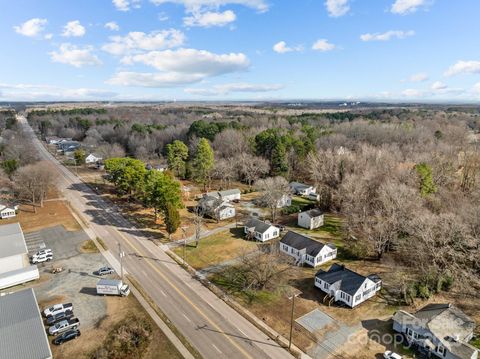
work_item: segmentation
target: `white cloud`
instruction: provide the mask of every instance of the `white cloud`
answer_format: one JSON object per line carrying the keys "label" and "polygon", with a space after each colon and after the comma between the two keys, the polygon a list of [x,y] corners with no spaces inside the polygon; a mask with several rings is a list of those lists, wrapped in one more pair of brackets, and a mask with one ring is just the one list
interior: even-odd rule
{"label": "white cloud", "polygon": [[426,0],[397,0],[392,4],[391,8],[391,12],[397,14],[405,15],[406,14],[415,12],[421,7],[426,6],[428,1]]}
{"label": "white cloud", "polygon": [[392,30],[384,33],[370,33],[362,34],[360,37],[361,40],[366,42],[369,41],[387,41],[392,39],[393,38],[403,39],[412,36],[416,33],[412,30],[408,31]]}
{"label": "white cloud", "polygon": [[24,36],[30,37],[34,37],[40,34],[44,29],[48,22],[47,19],[36,18],[32,18],[18,26],[14,26],[14,30],[18,33]]}
{"label": "white cloud", "polygon": [[224,26],[233,22],[236,20],[236,16],[234,12],[230,10],[227,10],[223,12],[209,12],[211,11],[203,12],[195,12],[190,16],[184,18],[184,25],[192,27],[203,27]]}
{"label": "white cloud", "polygon": [[52,39],[54,35],[51,33],[47,33],[49,34],[45,34],[44,39],[48,40]]}
{"label": "white cloud", "polygon": [[84,36],[86,32],[85,27],[80,24],[80,21],[76,20],[75,21],[71,21],[67,23],[64,27],[64,32],[63,30],[62,36],[67,37],[80,37]]}
{"label": "white cloud", "polygon": [[413,97],[417,98],[419,97],[423,97],[425,93],[423,91],[416,89],[407,89],[403,91],[402,92],[401,94],[406,97]]}
{"label": "white cloud", "polygon": [[3,93],[0,97],[8,100],[25,101],[36,101],[81,100],[94,100],[112,98],[118,96],[118,94],[109,90],[86,88],[66,88],[43,84],[0,84],[0,89],[4,89]]}
{"label": "white cloud", "polygon": [[153,67],[159,71],[158,73],[120,72],[114,75],[107,83],[126,86],[159,87],[168,87],[198,82],[208,77],[217,76],[229,73],[244,71],[248,68],[250,63],[247,57],[243,53],[215,54],[204,50],[188,49],[180,49],[176,50],[152,51],[147,53],[134,55],[125,57],[125,64],[141,63]]}
{"label": "white cloud", "polygon": [[435,91],[443,90],[447,89],[448,86],[442,82],[440,81],[436,81],[431,85],[431,89]]}
{"label": "white cloud", "polygon": [[152,51],[147,53],[130,56],[129,59],[131,63],[142,63],[162,71],[195,74],[199,74],[203,76],[215,76],[227,73],[241,71],[245,70],[249,67],[250,63],[247,57],[242,53],[216,54],[204,50],[188,49],[183,48],[176,50]]}
{"label": "white cloud", "polygon": [[114,36],[110,37],[110,43],[105,44],[101,49],[114,55],[122,55],[140,51],[140,50],[147,51],[171,48],[181,46],[185,40],[185,35],[180,31],[173,29],[157,31],[147,34],[143,32],[131,32],[124,36]]}
{"label": "white cloud", "polygon": [[294,47],[288,47],[285,41],[281,41],[273,45],[273,50],[278,53],[285,53],[295,51],[301,51],[303,50],[303,46],[302,45],[298,45]]}
{"label": "white cloud", "polygon": [[480,61],[467,61],[459,60],[447,70],[444,74],[446,76],[451,76],[459,74],[467,74],[465,73],[474,74],[480,74]]}
{"label": "white cloud", "polygon": [[329,14],[330,17],[339,17],[345,15],[350,9],[349,4],[349,0],[326,0],[325,5]]}
{"label": "white cloud", "polygon": [[210,96],[227,95],[231,93],[251,93],[266,92],[277,91],[285,87],[280,84],[261,84],[239,83],[231,83],[229,84],[216,85],[211,88],[189,88],[185,89],[185,92],[196,95],[205,96]]}
{"label": "white cloud", "polygon": [[201,81],[204,77],[202,75],[194,74],[170,73],[150,73],[128,72],[117,72],[112,78],[107,81],[108,84],[135,87],[150,87],[154,88],[171,87],[188,84],[190,84]]}
{"label": "white cloud", "polygon": [[112,0],[112,2],[116,9],[120,11],[124,11],[125,12],[130,10],[132,6],[134,8],[139,8],[140,6],[140,1],[142,0]]}
{"label": "white cloud", "polygon": [[60,63],[67,64],[71,65],[75,67],[80,67],[88,65],[100,65],[101,62],[97,56],[92,53],[93,49],[91,46],[79,47],[72,45],[68,43],[60,44],[59,51],[53,51],[49,53],[51,57],[52,61]]}
{"label": "white cloud", "polygon": [[318,51],[325,52],[333,50],[336,46],[334,44],[328,43],[330,42],[326,39],[319,39],[312,45],[312,49]]}
{"label": "white cloud", "polygon": [[160,12],[158,15],[158,20],[162,22],[165,21],[166,21],[170,18],[169,17],[166,12]]}
{"label": "white cloud", "polygon": [[105,23],[104,27],[112,31],[119,31],[120,29],[119,25],[116,22],[113,21]]}
{"label": "white cloud", "polygon": [[416,73],[418,74],[414,74],[409,77],[409,81],[412,82],[423,82],[428,80],[429,79],[428,74],[424,73]]}
{"label": "white cloud", "polygon": [[203,11],[206,9],[218,9],[219,7],[231,4],[237,5],[241,5],[252,8],[262,12],[267,11],[269,7],[265,0],[150,0],[153,4],[157,5],[161,5],[167,3],[171,3],[180,4],[184,6],[187,12],[194,12]]}

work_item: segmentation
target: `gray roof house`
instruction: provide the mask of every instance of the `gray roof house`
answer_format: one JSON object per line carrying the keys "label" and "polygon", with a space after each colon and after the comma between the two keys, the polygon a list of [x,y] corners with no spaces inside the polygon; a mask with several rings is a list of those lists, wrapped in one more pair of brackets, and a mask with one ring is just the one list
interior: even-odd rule
{"label": "gray roof house", "polygon": [[409,343],[414,343],[424,348],[429,352],[437,357],[451,359],[477,359],[479,355],[478,350],[468,343],[472,338],[476,326],[474,321],[459,309],[451,304],[430,304],[412,314],[402,310],[397,311],[393,317],[393,329],[397,332],[405,334],[406,338]]}
{"label": "gray roof house", "polygon": [[333,264],[327,271],[321,270],[315,275],[315,286],[327,294],[331,301],[341,302],[353,308],[354,307],[375,295],[381,288],[381,279],[376,275],[364,276],[347,268],[343,265],[339,264]]}
{"label": "gray roof house", "polygon": [[235,207],[225,200],[221,198],[216,197],[205,194],[198,202],[198,207],[203,215],[210,217],[217,220],[222,220],[234,217],[235,215]]}
{"label": "gray roof house", "polygon": [[311,209],[306,211],[298,213],[298,215],[297,222],[298,226],[312,230],[321,227],[324,223],[324,215],[322,211],[318,209]]}
{"label": "gray roof house", "polygon": [[228,190],[218,191],[208,192],[206,195],[211,197],[220,198],[226,201],[240,200],[241,195],[241,191],[238,189],[230,189]]}
{"label": "gray roof house", "polygon": [[282,252],[295,258],[297,264],[301,265],[306,263],[314,267],[336,258],[337,252],[336,246],[330,242],[326,244],[312,239],[301,234],[291,231],[289,231],[280,241],[279,245]]}
{"label": "gray roof house", "polygon": [[270,224],[253,217],[250,217],[244,225],[244,231],[247,237],[251,237],[259,241],[264,242],[271,239],[277,238],[280,234],[280,229]]}
{"label": "gray roof house", "polygon": [[307,196],[307,195],[316,193],[316,191],[315,187],[302,183],[296,182],[292,182],[288,185],[293,193],[299,195]]}
{"label": "gray roof house", "polygon": [[31,359],[51,359],[52,355],[43,323],[40,311],[38,307],[34,291],[30,288],[13,293],[0,296],[0,358]]}

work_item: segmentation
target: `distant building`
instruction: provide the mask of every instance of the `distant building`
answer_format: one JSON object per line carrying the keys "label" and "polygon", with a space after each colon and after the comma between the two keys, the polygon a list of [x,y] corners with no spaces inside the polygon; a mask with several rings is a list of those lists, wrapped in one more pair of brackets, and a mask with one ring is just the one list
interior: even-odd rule
{"label": "distant building", "polygon": [[52,354],[43,323],[43,320],[39,309],[34,291],[31,288],[4,295],[0,295],[0,358],[23,359],[52,359]]}
{"label": "distant building", "polygon": [[291,195],[287,194],[285,194],[278,200],[277,204],[277,208],[282,208],[291,206]]}
{"label": "distant building", "polygon": [[94,153],[90,153],[87,157],[86,155],[85,162],[87,164],[95,164],[103,160],[103,158],[98,154]]}
{"label": "distant building", "polygon": [[37,266],[29,264],[28,252],[22,230],[19,223],[0,225],[0,289],[10,287],[40,278]]}
{"label": "distant building", "polygon": [[299,213],[297,221],[298,226],[308,229],[312,230],[320,227],[323,226],[324,222],[324,214],[318,209],[312,209],[307,211],[301,212]]}
{"label": "distant building", "polygon": [[244,226],[244,233],[248,236],[250,236],[255,239],[259,241],[263,242],[279,237],[280,233],[280,229],[276,227],[269,223],[267,223],[256,218],[251,217],[247,221]]}
{"label": "distant building", "polygon": [[229,201],[240,200],[241,196],[241,191],[238,189],[228,189],[230,190],[217,191],[209,192],[205,195],[217,198],[221,198],[222,200]]}
{"label": "distant building", "polygon": [[475,327],[475,322],[458,308],[450,304],[429,304],[412,314],[402,310],[397,311],[393,317],[393,327],[394,331],[404,334],[408,342],[416,344],[425,349],[430,353],[440,358],[453,359],[477,359],[479,352],[475,347],[467,343],[473,338]]}
{"label": "distant building", "polygon": [[17,213],[18,209],[18,205],[14,205],[0,204],[0,218],[2,219],[15,217]]}
{"label": "distant building", "polygon": [[236,213],[234,206],[224,199],[211,196],[205,195],[199,200],[198,207],[203,215],[210,217],[217,220],[223,220],[234,217]]}
{"label": "distant building", "polygon": [[290,231],[279,241],[280,251],[296,259],[295,265],[300,265],[307,264],[313,267],[323,264],[335,258],[337,254],[337,249],[335,245],[331,243],[326,244],[314,240],[308,237],[292,231]]}
{"label": "distant building", "polygon": [[289,186],[291,190],[294,194],[303,196],[307,196],[311,194],[315,194],[316,192],[316,188],[312,186],[305,184],[297,182],[290,182]]}
{"label": "distant building", "polygon": [[381,289],[381,279],[375,275],[364,276],[346,268],[344,265],[337,264],[333,264],[327,271],[321,270],[315,275],[315,286],[327,294],[328,298],[336,302],[341,302],[352,308],[372,297]]}

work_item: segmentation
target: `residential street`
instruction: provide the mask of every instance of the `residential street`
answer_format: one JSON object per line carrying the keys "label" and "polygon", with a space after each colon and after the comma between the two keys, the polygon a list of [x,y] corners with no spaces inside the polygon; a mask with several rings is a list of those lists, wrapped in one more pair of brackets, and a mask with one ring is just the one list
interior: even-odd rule
{"label": "residential street", "polygon": [[[290,354],[194,279],[176,263],[160,248],[147,239],[142,232],[133,226],[112,206],[106,202],[73,174],[65,168],[49,153],[35,136],[22,115],[16,118],[34,138],[33,142],[42,158],[54,164],[59,187],[76,212],[88,225],[88,230],[95,236],[102,239],[110,250],[109,258],[115,257],[118,261],[118,243],[126,254],[124,261],[124,269],[137,280],[148,294],[181,332],[204,358],[279,358],[293,358]],[[86,272],[95,268],[85,268]],[[117,268],[116,263],[110,263]]]}

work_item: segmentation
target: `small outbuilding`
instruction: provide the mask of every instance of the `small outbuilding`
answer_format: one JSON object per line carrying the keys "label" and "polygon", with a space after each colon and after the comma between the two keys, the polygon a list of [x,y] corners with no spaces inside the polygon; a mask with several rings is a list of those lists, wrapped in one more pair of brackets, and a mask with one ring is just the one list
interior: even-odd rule
{"label": "small outbuilding", "polygon": [[41,315],[33,289],[29,288],[5,295],[0,295],[0,358],[23,359],[51,359],[52,355]]}
{"label": "small outbuilding", "polygon": [[98,154],[94,153],[90,153],[87,157],[86,155],[85,162],[87,164],[95,164],[101,161],[102,161],[103,158]]}
{"label": "small outbuilding", "polygon": [[14,205],[0,204],[0,218],[2,219],[15,217],[17,213],[18,209],[18,205]]}
{"label": "small outbuilding", "polygon": [[256,239],[257,240],[263,242],[279,237],[280,233],[280,229],[270,224],[253,217],[250,217],[244,226],[244,232],[247,237]]}
{"label": "small outbuilding", "polygon": [[311,209],[311,210],[300,212],[298,216],[297,223],[300,227],[312,230],[320,227],[323,226],[324,222],[324,216],[323,212],[318,209]]}

